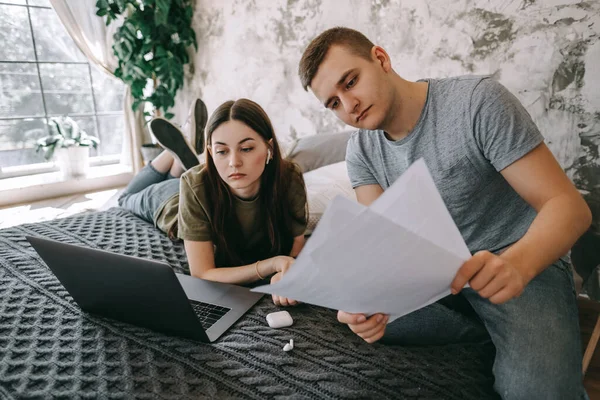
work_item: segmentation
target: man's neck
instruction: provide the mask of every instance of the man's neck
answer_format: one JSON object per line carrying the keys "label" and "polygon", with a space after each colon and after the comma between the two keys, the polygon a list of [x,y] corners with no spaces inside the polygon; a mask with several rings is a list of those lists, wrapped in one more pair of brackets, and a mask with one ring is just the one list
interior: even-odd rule
{"label": "man's neck", "polygon": [[390,111],[390,118],[384,123],[383,129],[390,140],[397,141],[406,137],[410,134],[417,124],[423,111],[427,98],[428,88],[429,82],[413,82],[407,81],[398,76],[394,80],[394,84],[396,95],[396,99]]}

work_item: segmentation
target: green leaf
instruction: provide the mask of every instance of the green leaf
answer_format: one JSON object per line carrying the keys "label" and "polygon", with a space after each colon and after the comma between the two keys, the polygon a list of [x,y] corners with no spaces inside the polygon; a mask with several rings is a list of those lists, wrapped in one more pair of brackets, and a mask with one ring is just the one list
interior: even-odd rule
{"label": "green leaf", "polygon": [[166,112],[168,113],[165,113],[164,117],[167,119],[169,119],[169,120],[173,118],[175,115],[172,113]]}
{"label": "green leaf", "polygon": [[44,158],[47,160],[50,160],[52,157],[55,151],[55,147],[53,146],[48,148],[47,148],[44,154]]}
{"label": "green leaf", "polygon": [[100,9],[107,9],[109,6],[109,2],[106,0],[97,0],[96,5],[97,8]]}
{"label": "green leaf", "polygon": [[70,140],[74,140],[75,138],[75,127],[78,125],[69,117],[67,117],[63,119],[62,124],[59,124],[64,133],[65,138],[69,139]]}
{"label": "green leaf", "polygon": [[164,47],[159,44],[158,46],[157,44],[154,52],[155,58],[159,58],[166,57],[168,53],[167,52]]}
{"label": "green leaf", "polygon": [[168,20],[168,14],[166,14],[161,11],[156,10],[154,17],[154,21],[157,26],[165,26]]}
{"label": "green leaf", "polygon": [[156,13],[161,13],[165,15],[165,24],[166,22],[166,16],[167,18],[171,7],[171,1],[169,0],[156,0]]}
{"label": "green leaf", "polygon": [[109,5],[110,13],[113,18],[115,18],[116,15],[120,15],[122,11],[118,6],[118,5],[112,2],[110,2]]}
{"label": "green leaf", "polygon": [[40,147],[41,148],[48,146],[49,141],[50,137],[43,137],[45,138],[41,138],[36,141],[36,146],[38,147],[38,151]]}
{"label": "green leaf", "polygon": [[51,121],[52,126],[53,126],[55,131],[57,135],[60,135],[60,137],[64,137],[64,134],[60,125],[57,118],[52,118]]}
{"label": "green leaf", "polygon": [[118,7],[119,9],[124,11],[127,7],[127,6],[133,2],[126,0],[111,0],[111,2],[115,3]]}
{"label": "green leaf", "polygon": [[92,144],[95,149],[100,142],[98,138],[94,136],[89,136],[88,139]]}
{"label": "green leaf", "polygon": [[131,41],[135,41],[137,38],[137,29],[135,25],[129,20],[126,20],[123,24],[120,30],[120,32],[123,36]]}
{"label": "green leaf", "polygon": [[128,41],[124,39],[121,38],[119,41],[115,42],[114,46],[113,44],[113,49],[116,56],[121,60],[126,61],[131,57],[131,53],[132,47]]}
{"label": "green leaf", "polygon": [[81,146],[89,147],[92,146],[96,149],[99,142],[99,140],[98,139],[92,136],[90,136],[86,138],[81,140],[79,143],[80,147]]}

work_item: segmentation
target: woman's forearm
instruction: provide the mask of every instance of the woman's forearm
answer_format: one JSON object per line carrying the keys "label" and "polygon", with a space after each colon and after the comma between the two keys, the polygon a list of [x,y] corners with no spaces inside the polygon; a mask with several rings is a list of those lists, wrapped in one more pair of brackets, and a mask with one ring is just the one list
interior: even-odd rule
{"label": "woman's forearm", "polygon": [[254,282],[267,277],[273,274],[271,262],[268,258],[267,260],[258,261],[258,265],[254,263],[242,266],[233,267],[213,268],[200,272],[195,273],[191,271],[192,276],[207,280],[224,283],[235,284],[246,284]]}
{"label": "woman's forearm", "polygon": [[295,256],[296,258],[304,246],[305,244],[305,239],[304,235],[302,235],[294,238],[292,248],[290,252],[290,256],[295,258]]}

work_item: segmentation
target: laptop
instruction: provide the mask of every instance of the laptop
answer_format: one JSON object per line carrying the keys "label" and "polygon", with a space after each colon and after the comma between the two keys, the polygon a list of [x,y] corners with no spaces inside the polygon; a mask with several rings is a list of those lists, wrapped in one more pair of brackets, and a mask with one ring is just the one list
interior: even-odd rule
{"label": "laptop", "polygon": [[208,281],[181,274],[176,274],[168,264],[161,262],[63,243],[43,238],[27,236],[29,242],[72,297],[84,311],[147,328],[170,335],[183,337],[203,342],[214,342],[254,305],[260,300],[263,294],[251,292],[248,288]]}

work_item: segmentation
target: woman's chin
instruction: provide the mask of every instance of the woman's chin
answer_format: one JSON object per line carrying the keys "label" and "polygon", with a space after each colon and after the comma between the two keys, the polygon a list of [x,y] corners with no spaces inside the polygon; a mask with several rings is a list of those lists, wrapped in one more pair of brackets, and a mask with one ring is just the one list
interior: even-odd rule
{"label": "woman's chin", "polygon": [[[238,196],[243,193],[244,195],[248,195],[248,192],[254,192],[256,182],[249,183],[246,179],[240,179],[242,180],[228,181],[227,183],[231,190],[235,192]],[[256,192],[258,188],[259,187],[256,187]]]}

